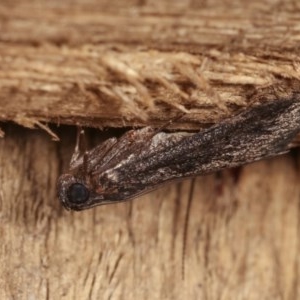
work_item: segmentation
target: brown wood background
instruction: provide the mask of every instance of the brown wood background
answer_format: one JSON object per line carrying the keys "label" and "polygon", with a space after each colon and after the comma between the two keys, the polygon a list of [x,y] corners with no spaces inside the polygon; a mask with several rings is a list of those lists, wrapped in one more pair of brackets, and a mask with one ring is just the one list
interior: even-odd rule
{"label": "brown wood background", "polygon": [[82,212],[69,212],[64,210],[56,198],[55,191],[56,180],[61,171],[61,161],[67,161],[71,153],[70,128],[60,129],[61,143],[53,142],[46,133],[6,125],[6,138],[0,140],[1,182],[0,205],[1,209],[0,290],[1,299],[299,299],[299,218],[299,182],[300,178],[299,157],[296,153],[252,164],[237,170],[230,170],[197,179],[192,202],[185,256],[185,279],[182,281],[182,267],[183,227],[191,181],[170,185],[134,201],[117,205],[105,206]]}
{"label": "brown wood background", "polygon": [[[0,1],[0,118],[5,137],[0,140],[0,299],[298,299],[300,294],[299,265],[299,200],[300,162],[297,150],[287,155],[196,179],[189,222],[185,261],[185,279],[182,280],[182,261],[183,231],[190,181],[170,185],[131,202],[101,207],[79,213],[64,211],[56,197],[56,179],[67,167],[74,147],[75,127],[56,124],[87,125],[92,127],[150,125],[157,126],[181,112],[188,112],[184,117],[173,124],[173,128],[199,128],[228,116],[257,101],[272,100],[299,92],[299,52],[300,6],[297,1],[172,1],[39,1]],[[90,141],[96,143],[101,131],[91,131]],[[60,142],[53,141],[47,131],[60,137]]]}

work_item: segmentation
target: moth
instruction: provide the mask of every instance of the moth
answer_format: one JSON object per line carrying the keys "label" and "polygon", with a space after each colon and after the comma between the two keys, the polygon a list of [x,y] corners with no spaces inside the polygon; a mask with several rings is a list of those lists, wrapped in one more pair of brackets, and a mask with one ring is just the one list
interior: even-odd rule
{"label": "moth", "polygon": [[180,132],[158,132],[149,127],[129,131],[119,138],[110,138],[94,148],[82,154],[77,148],[71,160],[69,172],[61,176],[58,180],[57,188],[58,196],[65,208],[75,210],[84,210],[98,205],[116,203],[132,199],[138,196],[149,192],[170,181],[193,177],[217,171],[226,168],[234,167],[287,152],[290,148],[295,137],[300,131],[300,95],[296,94],[291,98],[262,103],[254,106],[237,115],[196,133]]}

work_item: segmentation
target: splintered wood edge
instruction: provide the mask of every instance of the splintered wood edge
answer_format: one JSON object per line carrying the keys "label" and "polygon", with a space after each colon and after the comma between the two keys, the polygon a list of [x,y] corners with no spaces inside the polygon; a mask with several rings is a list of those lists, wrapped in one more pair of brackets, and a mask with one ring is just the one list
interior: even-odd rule
{"label": "splintered wood edge", "polygon": [[[0,121],[12,121],[26,127],[32,128],[36,126],[47,128],[45,123],[67,124],[100,128],[105,127],[152,126],[157,128],[170,122],[169,129],[186,130],[196,130],[214,124],[260,102],[288,99],[300,91],[300,84],[295,74],[284,66],[274,67],[272,71],[265,71],[266,64],[259,68],[256,62],[252,64],[249,57],[233,54],[228,62],[225,55],[212,51],[209,58],[186,53],[134,52],[106,54],[100,52],[91,56],[80,53],[76,50],[64,50],[66,62],[62,67],[60,61],[53,63],[50,57],[54,55],[62,56],[61,49],[50,50],[42,49],[42,64],[34,59],[38,51],[24,48],[22,52],[27,58],[23,66],[11,58],[9,71],[2,73],[0,101],[1,101]],[[244,75],[256,67],[255,82],[254,77]],[[277,79],[273,76],[281,72],[286,78]],[[221,79],[220,65],[229,65],[223,68]],[[17,54],[9,54],[16,59]],[[20,74],[21,68],[27,71]],[[67,71],[61,75],[63,68]],[[242,61],[244,68],[239,66]],[[23,84],[18,84],[21,79]]]}
{"label": "splintered wood edge", "polygon": [[[29,128],[43,128],[57,140],[55,133],[49,128],[48,123],[85,126],[98,128],[109,127],[132,127],[151,126],[157,128],[168,124],[168,128],[176,130],[197,130],[219,122],[261,102],[288,99],[299,92],[299,57],[296,50],[298,29],[297,11],[292,10],[289,4],[282,4],[280,19],[263,18],[270,7],[269,3],[261,3],[266,8],[260,12],[255,5],[246,8],[242,6],[235,10],[228,9],[228,13],[224,14],[224,7],[206,6],[197,9],[187,6],[184,16],[180,7],[172,7],[174,15],[169,13],[170,8],[162,6],[157,15],[153,7],[143,6],[134,8],[134,18],[130,7],[121,11],[112,5],[108,10],[105,4],[99,11],[90,6],[81,5],[79,10],[73,4],[60,11],[54,5],[45,10],[31,3],[10,8],[4,7],[1,13],[8,21],[4,30],[0,28],[0,33],[4,40],[0,44],[1,69],[0,80],[0,121],[11,121]],[[182,36],[173,25],[179,16]],[[153,26],[158,20],[167,34],[161,35],[162,28]],[[22,31],[22,21],[33,30]],[[63,13],[64,23],[56,22],[57,18],[62,18]],[[99,32],[94,30],[96,25],[103,29]],[[287,32],[291,37],[286,40]]]}

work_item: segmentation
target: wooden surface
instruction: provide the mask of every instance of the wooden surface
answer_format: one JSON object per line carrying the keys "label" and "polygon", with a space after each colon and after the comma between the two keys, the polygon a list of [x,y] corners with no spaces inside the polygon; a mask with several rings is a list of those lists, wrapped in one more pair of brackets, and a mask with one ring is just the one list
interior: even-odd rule
{"label": "wooden surface", "polygon": [[182,281],[182,264],[183,230],[190,180],[168,186],[128,203],[100,207],[78,213],[64,211],[55,195],[56,178],[65,167],[72,150],[72,140],[69,135],[76,133],[65,127],[58,130],[62,143],[53,142],[48,135],[40,130],[33,131],[6,125],[6,137],[0,140],[0,205],[1,209],[0,220],[1,243],[0,254],[0,299],[7,299],[299,299],[299,216],[299,182],[300,178],[299,155],[295,153],[232,170],[197,179],[192,201],[185,255],[185,279]]}
{"label": "wooden surface", "polygon": [[28,127],[42,126],[47,122],[88,125],[93,127],[146,125],[159,126],[180,113],[186,113],[183,118],[173,124],[173,128],[199,128],[208,123],[214,123],[256,102],[281,98],[299,91],[299,34],[300,8],[297,1],[227,1],[220,0],[200,1],[139,1],[116,0],[108,2],[104,0],[76,1],[15,1],[7,0],[0,3],[0,120],[10,120]]}
{"label": "wooden surface", "polygon": [[[150,125],[157,127],[183,112],[184,116],[172,124],[173,128],[197,129],[219,121],[257,102],[287,97],[299,91],[299,41],[300,7],[297,1],[226,1],[220,0],[198,1],[111,0],[67,1],[4,1],[0,2],[0,121],[5,137],[0,140],[0,299],[163,299],[296,299],[300,298],[299,265],[299,202],[300,162],[297,150],[291,154],[197,179],[190,212],[185,260],[185,277],[182,281],[183,233],[190,181],[170,185],[132,202],[97,208],[79,213],[64,211],[56,196],[56,179],[67,167],[74,147],[75,128],[71,126],[56,126],[47,123],[108,127]],[[104,133],[94,130],[90,137],[96,144]],[[51,141],[51,135],[60,137],[60,142]],[[104,134],[114,134],[109,128]],[[35,130],[23,128],[40,127]]]}

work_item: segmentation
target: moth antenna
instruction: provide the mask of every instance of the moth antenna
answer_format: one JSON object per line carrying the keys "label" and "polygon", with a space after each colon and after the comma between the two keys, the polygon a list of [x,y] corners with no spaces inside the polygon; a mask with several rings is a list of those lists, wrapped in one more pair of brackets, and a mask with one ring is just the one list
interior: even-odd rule
{"label": "moth antenna", "polygon": [[185,276],[185,262],[186,248],[188,232],[188,228],[190,213],[193,195],[194,193],[195,182],[195,178],[192,178],[189,192],[188,200],[184,222],[183,237],[182,256],[182,280],[184,280]]}
{"label": "moth antenna", "polygon": [[140,152],[147,146],[147,142],[151,141],[154,136],[159,133],[164,129],[171,125],[174,121],[176,121],[180,119],[184,116],[184,113],[180,113],[182,114],[179,114],[161,126],[154,130],[153,131],[153,132],[146,140],[143,147],[141,147]]}
{"label": "moth antenna", "polygon": [[172,118],[167,122],[159,127],[155,132],[155,134],[159,133],[159,132],[168,127],[173,123],[176,121],[180,120],[185,114],[186,113],[181,113]]}

